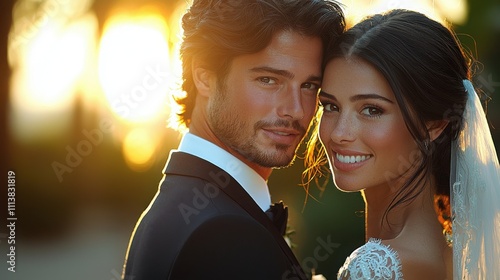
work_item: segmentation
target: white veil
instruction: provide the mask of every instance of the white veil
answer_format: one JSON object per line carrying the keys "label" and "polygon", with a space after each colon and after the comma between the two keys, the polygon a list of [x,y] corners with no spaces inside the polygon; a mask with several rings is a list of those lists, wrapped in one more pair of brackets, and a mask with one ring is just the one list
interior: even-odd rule
{"label": "white veil", "polygon": [[464,80],[463,83],[468,95],[464,116],[464,122],[458,138],[452,142],[451,161],[451,202],[453,227],[453,247],[454,279],[500,279],[500,167],[488,124],[481,104],[472,84],[469,80]]}

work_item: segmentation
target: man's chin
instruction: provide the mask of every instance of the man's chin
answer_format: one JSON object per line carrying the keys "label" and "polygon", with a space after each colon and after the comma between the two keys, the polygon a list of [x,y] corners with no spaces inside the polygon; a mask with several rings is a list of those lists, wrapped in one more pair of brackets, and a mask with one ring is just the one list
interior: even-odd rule
{"label": "man's chin", "polygon": [[283,168],[287,167],[291,165],[295,159],[295,150],[293,150],[291,146],[287,145],[278,145],[274,144],[270,146],[269,144],[265,145],[259,145],[255,142],[245,148],[237,150],[239,153],[248,160],[263,167],[276,169]]}
{"label": "man's chin", "polygon": [[268,155],[265,159],[261,159],[260,161],[256,163],[262,166],[275,169],[279,169],[288,167],[292,165],[296,158],[295,154],[291,154],[293,155]]}
{"label": "man's chin", "polygon": [[295,160],[295,156],[293,159],[286,164],[275,166],[271,168],[275,169],[282,169],[287,168],[292,166]]}

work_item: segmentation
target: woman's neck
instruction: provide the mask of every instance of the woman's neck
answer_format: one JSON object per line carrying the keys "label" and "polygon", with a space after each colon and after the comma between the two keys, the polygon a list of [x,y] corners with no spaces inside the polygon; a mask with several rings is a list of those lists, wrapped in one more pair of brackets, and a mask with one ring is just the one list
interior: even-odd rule
{"label": "woman's neck", "polygon": [[428,226],[434,227],[438,222],[434,206],[432,189],[430,185],[422,186],[425,189],[415,197],[411,202],[398,204],[389,210],[389,207],[395,198],[396,194],[389,188],[383,188],[387,191],[381,191],[381,188],[373,189],[368,189],[362,192],[365,202],[365,221],[366,239],[372,237],[387,240],[393,239],[399,236],[403,231],[408,232],[414,231],[419,232],[418,228],[422,229]]}

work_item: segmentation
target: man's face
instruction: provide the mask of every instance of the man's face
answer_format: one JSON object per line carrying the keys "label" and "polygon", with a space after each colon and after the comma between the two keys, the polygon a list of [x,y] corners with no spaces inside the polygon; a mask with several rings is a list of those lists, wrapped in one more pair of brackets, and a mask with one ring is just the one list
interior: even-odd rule
{"label": "man's face", "polygon": [[218,84],[216,91],[209,100],[208,107],[208,121],[210,128],[218,139],[229,148],[231,152],[235,152],[246,161],[265,167],[282,167],[287,166],[293,161],[297,147],[307,132],[311,120],[315,112],[317,104],[317,94],[321,79],[322,41],[316,37],[307,37],[292,31],[283,31],[276,34],[268,46],[260,52],[236,57],[232,62],[228,73],[223,82]]}

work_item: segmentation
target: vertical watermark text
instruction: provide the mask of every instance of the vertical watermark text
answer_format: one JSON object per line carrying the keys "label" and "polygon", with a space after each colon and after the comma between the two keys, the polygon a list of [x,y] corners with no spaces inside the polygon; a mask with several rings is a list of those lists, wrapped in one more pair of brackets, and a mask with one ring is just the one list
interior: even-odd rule
{"label": "vertical watermark text", "polygon": [[8,214],[7,218],[8,240],[7,239],[8,246],[7,261],[8,265],[7,269],[11,272],[16,272],[16,224],[17,220],[16,213],[16,175],[14,171],[8,171],[7,182],[7,210]]}

